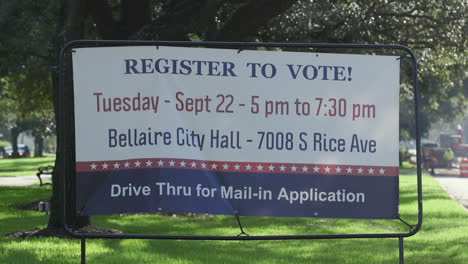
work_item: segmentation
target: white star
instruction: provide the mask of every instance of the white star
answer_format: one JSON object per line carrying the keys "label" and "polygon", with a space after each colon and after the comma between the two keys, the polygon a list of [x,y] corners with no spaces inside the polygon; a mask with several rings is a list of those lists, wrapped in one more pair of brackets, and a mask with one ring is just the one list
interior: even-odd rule
{"label": "white star", "polygon": [[214,163],[211,165],[212,169],[217,169],[218,165]]}
{"label": "white star", "polygon": [[382,168],[379,170],[380,174],[384,174],[385,173],[385,169]]}
{"label": "white star", "polygon": [[358,168],[358,174],[362,174],[363,173],[363,169],[362,168]]}
{"label": "white star", "polygon": [[113,164],[113,167],[117,169],[118,168],[120,167],[120,164],[117,162]]}
{"label": "white star", "polygon": [[108,167],[108,165],[109,164],[106,163],[102,164],[102,168],[105,169],[109,168]]}
{"label": "white star", "polygon": [[140,161],[136,161],[135,163],[134,161],[134,166],[136,167],[140,167],[141,163]]}
{"label": "white star", "polygon": [[202,168],[206,168],[207,164],[206,166],[206,163],[202,162],[201,165]]}
{"label": "white star", "polygon": [[338,167],[334,170],[336,170],[336,173],[341,173],[341,170],[343,170],[339,167]]}
{"label": "white star", "polygon": [[263,170],[263,166],[261,164],[257,166],[256,166],[258,171],[262,171]]}
{"label": "white star", "polygon": [[240,166],[241,165],[238,164],[234,165],[235,170],[240,170]]}
{"label": "white star", "polygon": [[146,166],[148,167],[152,166],[153,162],[149,160],[147,161],[146,162]]}
{"label": "white star", "polygon": [[309,167],[306,166],[302,167],[302,171],[305,172],[309,171],[308,170],[308,168]]}
{"label": "white star", "polygon": [[191,161],[193,162],[189,164],[192,166],[190,167],[195,168],[197,164],[195,163],[197,162]]}
{"label": "white star", "polygon": [[347,168],[347,172],[348,174],[352,173],[353,169],[350,167]]}
{"label": "white star", "polygon": [[229,166],[226,162],[224,165],[223,163],[223,169],[226,170],[230,167]]}
{"label": "white star", "polygon": [[272,165],[271,165],[268,167],[270,171],[274,171],[275,167]]}
{"label": "white star", "polygon": [[171,160],[169,163],[170,166],[173,167],[175,166],[175,161]]}
{"label": "white star", "polygon": [[325,172],[328,173],[329,173],[331,169],[327,166],[325,169]]}
{"label": "white star", "polygon": [[186,162],[185,161],[181,161],[180,163],[180,167],[185,167],[186,166]]}
{"label": "white star", "polygon": [[158,162],[158,166],[163,166],[164,165],[164,161],[160,160]]}
{"label": "white star", "polygon": [[320,169],[317,165],[313,168],[314,172],[319,172]]}
{"label": "white star", "polygon": [[252,166],[249,164],[248,164],[244,167],[246,167],[246,170],[251,170]]}
{"label": "white star", "polygon": [[294,164],[291,168],[291,171],[296,172],[297,170],[297,168]]}
{"label": "white star", "polygon": [[125,169],[126,168],[129,168],[130,166],[130,162],[126,161],[124,164]]}
{"label": "white star", "polygon": [[93,162],[90,166],[90,167],[92,170],[96,170],[97,169],[97,165],[94,163]]}
{"label": "white star", "polygon": [[369,168],[368,170],[369,174],[373,174],[374,173],[374,169],[373,168]]}
{"label": "white star", "polygon": [[280,166],[280,171],[285,171],[286,167],[283,165]]}

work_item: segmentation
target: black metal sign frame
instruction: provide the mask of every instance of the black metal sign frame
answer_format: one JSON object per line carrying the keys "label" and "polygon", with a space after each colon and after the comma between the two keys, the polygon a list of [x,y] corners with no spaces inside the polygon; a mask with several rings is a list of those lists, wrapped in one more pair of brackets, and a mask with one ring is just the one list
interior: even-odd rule
{"label": "black metal sign frame", "polygon": [[[214,236],[192,235],[169,235],[147,234],[104,234],[78,233],[70,229],[68,225],[65,225],[65,229],[73,236],[81,239],[81,250],[82,263],[85,263],[85,254],[86,238],[131,239],[166,239],[189,240],[280,240],[307,239],[356,239],[360,238],[364,239],[375,238],[398,238],[399,242],[399,253],[400,263],[404,263],[404,253],[403,238],[413,236],[421,229],[423,217],[422,180],[421,172],[420,147],[420,119],[419,109],[420,99],[418,83],[418,74],[417,59],[415,53],[408,47],[401,45],[369,44],[338,44],[316,43],[263,43],[241,42],[196,42],[174,41],[144,41],[102,40],[98,41],[90,40],[80,40],[67,43],[61,51],[59,65],[60,76],[59,87],[59,108],[58,113],[63,112],[67,103],[65,100],[64,81],[65,64],[64,62],[66,54],[72,52],[72,48],[89,47],[141,46],[162,46],[228,48],[234,48],[240,50],[244,48],[316,48],[362,50],[400,50],[406,53],[403,57],[410,57],[412,64],[412,76],[414,100],[414,112],[417,159],[417,189],[418,221],[416,225],[411,225],[399,218],[402,223],[410,227],[410,231],[406,233],[380,233],[358,234],[318,234],[296,235],[241,236]],[[68,198],[66,192],[63,192],[62,206],[64,223],[66,223],[66,202]],[[58,142],[61,153],[66,153],[68,148],[62,136],[58,138]],[[63,135],[65,126],[58,124],[59,135]],[[67,168],[71,164],[57,164],[63,168]],[[242,234],[245,234],[240,223],[239,218],[237,218]],[[67,184],[65,176],[63,180],[64,189]]]}

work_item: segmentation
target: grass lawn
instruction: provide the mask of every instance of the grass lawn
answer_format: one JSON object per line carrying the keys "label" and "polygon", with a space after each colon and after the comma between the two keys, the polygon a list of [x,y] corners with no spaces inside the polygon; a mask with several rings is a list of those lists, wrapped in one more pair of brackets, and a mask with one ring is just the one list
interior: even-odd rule
{"label": "grass lawn", "polygon": [[0,159],[0,177],[20,176],[35,175],[38,171],[38,167],[50,165],[54,165],[55,159],[55,155],[51,156],[35,158],[28,158],[6,159]]}
{"label": "grass lawn", "polygon": [[[87,263],[266,263],[398,263],[398,239],[388,239],[301,240],[281,241],[181,241],[159,240],[105,240],[101,239],[87,240]],[[422,230],[413,237],[405,238],[405,263],[443,264],[448,263],[457,264],[468,264],[468,212],[451,199],[431,176],[424,176],[424,218]],[[14,231],[45,227],[46,220],[43,213],[13,209],[11,205],[24,203],[48,197],[51,191],[50,187],[1,187],[0,192],[0,263],[80,263],[80,241],[73,239],[41,238],[22,239],[5,237],[3,235]],[[128,233],[174,234],[192,235],[236,235],[240,232],[233,216],[224,216],[174,217],[155,215],[94,216],[91,221],[97,226],[119,229]],[[406,232],[407,228],[396,221],[300,218],[242,217],[242,223],[245,231],[252,235],[293,234],[307,233],[312,234],[386,232]],[[415,177],[403,176],[400,178],[401,192],[401,217],[411,223],[416,223]]]}
{"label": "grass lawn", "polygon": [[411,163],[407,161],[404,161],[402,167],[400,167],[400,175],[414,175],[416,170],[416,164]]}
{"label": "grass lawn", "polygon": [[12,144],[8,141],[2,140],[0,140],[0,148],[3,147],[5,147],[10,145]]}

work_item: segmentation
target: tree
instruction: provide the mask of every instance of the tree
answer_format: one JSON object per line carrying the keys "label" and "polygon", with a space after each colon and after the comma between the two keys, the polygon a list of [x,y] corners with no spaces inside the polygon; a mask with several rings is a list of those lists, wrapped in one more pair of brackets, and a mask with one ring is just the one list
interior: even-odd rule
{"label": "tree", "polygon": [[47,115],[33,116],[30,120],[29,124],[29,128],[34,139],[34,157],[43,157],[44,146],[46,137],[55,135],[55,117],[51,114]]}
{"label": "tree", "polygon": [[0,90],[1,94],[0,105],[2,112],[0,116],[0,120],[4,126],[11,130],[10,142],[13,147],[13,157],[19,157],[17,149],[17,138],[20,133],[27,130],[34,129],[37,139],[54,132],[49,129],[52,123],[36,122],[41,119],[50,118],[52,113],[52,105],[50,99],[50,95],[46,93],[50,90],[50,84],[48,79],[42,81],[41,76],[45,73],[37,72],[29,73],[26,66],[21,73],[12,73],[0,79]]}
{"label": "tree", "polygon": [[[0,5],[0,44],[0,90],[1,94],[0,105],[3,109],[1,116],[6,120],[2,123],[11,129],[11,141],[13,148],[13,154],[17,156],[17,135],[30,127],[32,119],[41,116],[49,116],[52,112],[51,96],[52,90],[50,83],[47,50],[48,39],[51,35],[48,16],[39,16],[47,4],[30,1],[3,1]],[[47,131],[47,127],[37,127],[37,130]],[[38,19],[29,19],[37,15]]]}
{"label": "tree", "polygon": [[15,115],[17,104],[14,103],[14,101],[8,91],[8,86],[9,84],[5,78],[0,78],[0,123],[3,124],[3,128],[10,129],[14,126],[14,124],[16,121],[16,113]]}
{"label": "tree", "polygon": [[[57,66],[58,53],[67,42],[92,36],[99,37],[103,39],[132,39],[189,40],[193,36],[215,40],[247,40],[253,38],[255,33],[272,18],[289,8],[296,0],[282,0],[268,1],[264,0],[250,1],[227,1],[203,0],[197,1],[179,0],[152,2],[148,0],[136,1],[122,0],[121,2],[113,1],[69,0],[64,2],[57,17],[57,36],[54,40],[53,60]],[[49,227],[59,227],[65,224],[61,215],[60,201],[63,192],[67,192],[71,198],[75,197],[74,178],[75,170],[74,166],[75,158],[75,152],[73,146],[74,131],[73,108],[73,91],[69,56],[65,61],[66,69],[64,87],[65,108],[58,112],[58,79],[57,72],[53,72],[53,77],[55,105],[58,128],[57,135],[59,142],[56,165],[56,170],[53,176],[53,183],[52,212],[49,219]],[[74,199],[67,199],[68,208],[65,222],[77,229],[90,223],[89,217],[76,217]],[[222,10],[229,13],[230,17],[221,23],[217,22],[218,13]],[[68,179],[66,189],[62,189],[64,176]],[[67,167],[59,166],[61,164],[71,164]],[[251,19],[244,18],[251,15]]]}
{"label": "tree", "polygon": [[13,148],[13,152],[12,157],[19,157],[17,145],[17,138],[20,132],[18,121],[19,122],[17,114],[16,114],[18,107],[14,99],[14,96],[10,94],[10,85],[7,78],[2,78],[0,81],[0,123],[2,123],[5,128],[9,130],[9,136],[10,142]]}
{"label": "tree", "polygon": [[[437,1],[433,0],[412,0],[408,1],[396,0],[376,1],[372,0],[344,1],[330,0],[326,1],[302,1],[293,6],[289,11],[278,17],[261,32],[260,39],[264,41],[285,41],[335,43],[378,43],[407,45],[416,51],[419,61],[419,68],[420,86],[422,94],[421,108],[422,114],[422,132],[426,133],[432,122],[444,119],[451,119],[462,113],[467,106],[466,91],[463,87],[463,82],[468,76],[468,56],[466,52],[468,41],[467,8],[466,1],[462,0]],[[402,89],[401,97],[402,109],[400,116],[403,132],[414,136],[414,126],[408,113],[415,112],[412,108],[412,92],[407,89]],[[407,88],[407,80],[403,79]]]}

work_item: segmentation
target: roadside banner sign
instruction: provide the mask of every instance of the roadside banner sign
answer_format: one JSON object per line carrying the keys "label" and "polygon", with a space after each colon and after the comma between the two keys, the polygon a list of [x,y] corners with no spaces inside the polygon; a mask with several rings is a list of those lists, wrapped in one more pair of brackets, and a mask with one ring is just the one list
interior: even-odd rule
{"label": "roadside banner sign", "polygon": [[184,212],[252,216],[267,216],[390,219],[398,218],[399,190],[398,182],[399,170],[399,82],[400,61],[394,56],[247,50],[158,46],[123,46],[117,47],[90,47],[73,49],[73,78],[74,82],[77,209],[83,215],[150,212]]}

